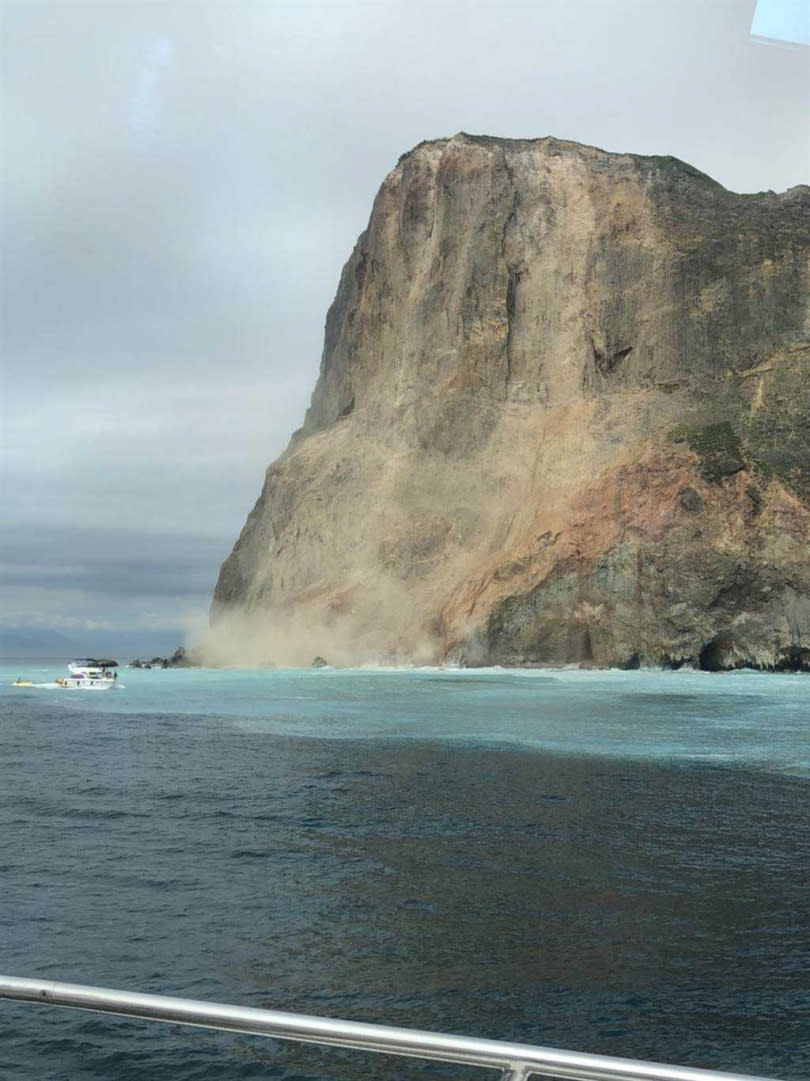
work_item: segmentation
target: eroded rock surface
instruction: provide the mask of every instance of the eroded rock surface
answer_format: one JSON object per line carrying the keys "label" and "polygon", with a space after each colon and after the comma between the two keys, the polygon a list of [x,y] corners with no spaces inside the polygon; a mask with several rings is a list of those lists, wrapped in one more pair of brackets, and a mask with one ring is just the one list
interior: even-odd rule
{"label": "eroded rock surface", "polygon": [[369,224],[346,265],[327,320],[321,372],[303,428],[267,473],[265,486],[217,583],[208,651],[215,658],[308,664],[316,652],[341,662],[380,659],[482,663],[700,664],[706,667],[810,667],[810,340],[808,312],[810,188],[802,186],[781,194],[737,195],[677,159],[614,154],[554,139],[509,140],[463,135],[422,144],[403,157],[379,189]]}

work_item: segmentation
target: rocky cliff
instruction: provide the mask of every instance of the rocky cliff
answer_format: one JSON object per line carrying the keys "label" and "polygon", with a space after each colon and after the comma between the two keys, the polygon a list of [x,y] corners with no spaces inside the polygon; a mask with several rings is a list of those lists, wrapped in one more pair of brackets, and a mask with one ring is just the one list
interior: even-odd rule
{"label": "rocky cliff", "polygon": [[268,471],[262,493],[221,573],[214,597],[210,656],[306,664],[317,652],[336,662],[389,658],[511,664],[570,662],[617,665],[810,667],[810,187],[800,186],[782,194],[737,195],[677,159],[616,154],[556,139],[511,140],[461,135],[416,146],[386,177],[328,312],[320,376],[303,427]]}

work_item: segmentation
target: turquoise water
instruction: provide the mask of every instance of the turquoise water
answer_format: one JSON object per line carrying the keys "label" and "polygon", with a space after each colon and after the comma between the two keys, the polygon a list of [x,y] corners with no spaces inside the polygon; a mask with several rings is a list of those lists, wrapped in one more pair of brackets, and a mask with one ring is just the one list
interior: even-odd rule
{"label": "turquoise water", "polygon": [[[802,675],[552,671],[238,671],[121,669],[118,690],[98,693],[11,688],[18,675],[50,683],[64,666],[15,662],[0,669],[0,971],[480,1035],[787,1078],[809,1078],[810,942],[810,678]],[[1,1006],[0,1035],[8,1080],[276,1078],[288,1081],[477,1076],[461,1071],[14,1005]]]}
{"label": "turquoise water", "polygon": [[297,670],[273,671],[185,669],[167,670],[120,669],[120,688],[108,693],[87,692],[67,700],[64,692],[8,688],[18,674],[44,684],[65,673],[63,664],[20,664],[0,666],[0,694],[46,701],[52,709],[118,715],[166,713],[222,719],[223,724],[273,735],[335,739],[382,738],[457,741],[467,744],[514,745],[555,752],[744,765],[805,776],[810,775],[810,678],[805,674],[586,671],[582,670],[425,669]]}

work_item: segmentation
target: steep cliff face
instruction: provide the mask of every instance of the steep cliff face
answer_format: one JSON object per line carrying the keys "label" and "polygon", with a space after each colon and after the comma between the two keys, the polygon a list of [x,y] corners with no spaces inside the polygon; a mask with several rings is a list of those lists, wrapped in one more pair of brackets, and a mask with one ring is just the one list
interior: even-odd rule
{"label": "steep cliff face", "polygon": [[510,140],[462,135],[422,144],[404,156],[385,180],[328,312],[321,370],[304,426],[269,470],[262,493],[222,571],[212,607],[211,656],[306,664],[316,652],[336,661],[386,658],[511,663],[669,664],[810,666],[810,188],[747,196],[733,194],[677,159],[618,155],[554,139]]}

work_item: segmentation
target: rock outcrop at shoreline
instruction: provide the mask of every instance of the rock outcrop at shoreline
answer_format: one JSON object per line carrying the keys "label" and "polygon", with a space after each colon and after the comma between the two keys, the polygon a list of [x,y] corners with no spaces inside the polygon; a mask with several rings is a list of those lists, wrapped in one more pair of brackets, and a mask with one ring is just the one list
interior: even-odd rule
{"label": "rock outcrop at shoreline", "polygon": [[159,668],[159,669],[198,667],[203,663],[196,650],[189,651],[180,645],[170,657],[155,656],[149,659],[136,658],[127,663],[129,668]]}
{"label": "rock outcrop at shoreline", "polygon": [[304,424],[267,474],[263,490],[218,578],[207,654],[213,659],[308,664],[316,652],[339,663],[384,659],[513,664],[580,662],[600,665],[810,668],[810,188],[801,185],[782,194],[737,195],[675,158],[613,154],[557,139],[512,140],[462,135],[421,144],[401,159],[380,188],[369,223],[343,271],[327,320],[321,371]]}

